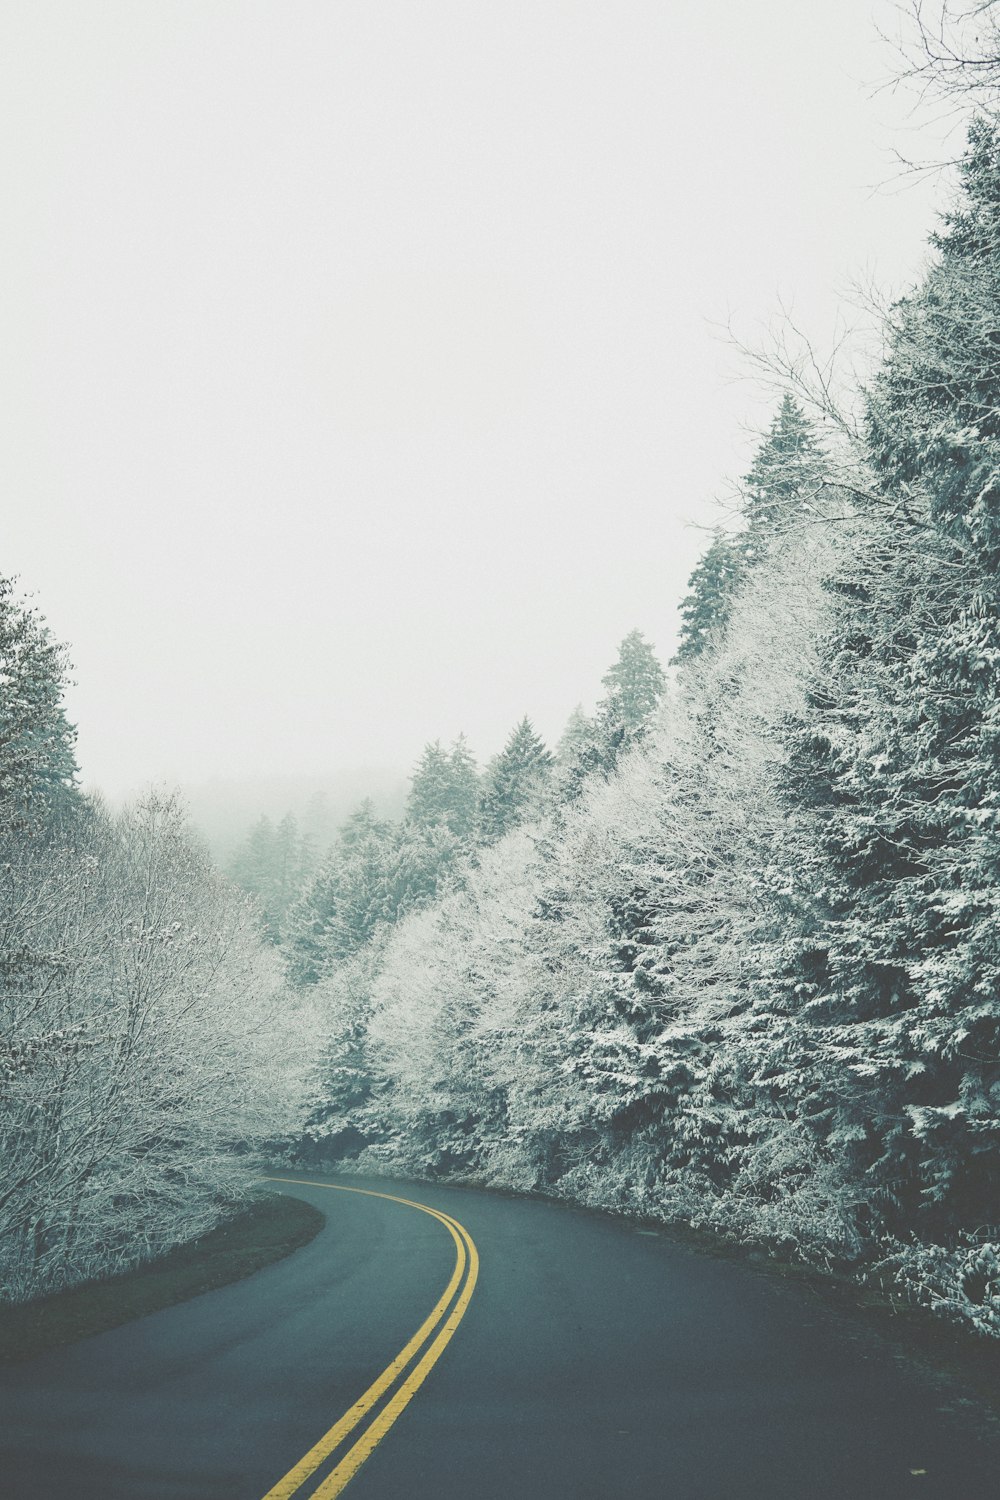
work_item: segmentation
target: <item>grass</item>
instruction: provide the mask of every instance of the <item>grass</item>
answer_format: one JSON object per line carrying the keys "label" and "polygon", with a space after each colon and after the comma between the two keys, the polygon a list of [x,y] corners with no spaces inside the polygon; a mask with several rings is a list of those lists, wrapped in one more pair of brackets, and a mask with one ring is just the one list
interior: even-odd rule
{"label": "grass", "polygon": [[285,1257],[314,1238],[326,1220],[318,1209],[296,1197],[267,1193],[201,1237],[120,1276],[94,1281],[21,1304],[0,1307],[0,1363],[10,1364],[109,1329],[211,1290],[238,1281]]}

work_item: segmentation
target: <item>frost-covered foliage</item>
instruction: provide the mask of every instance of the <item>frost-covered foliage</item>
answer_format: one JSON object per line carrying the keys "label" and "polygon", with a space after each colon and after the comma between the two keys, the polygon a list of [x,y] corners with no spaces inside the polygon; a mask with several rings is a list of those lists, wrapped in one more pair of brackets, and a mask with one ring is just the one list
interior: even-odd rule
{"label": "frost-covered foliage", "polygon": [[275,825],[267,815],[260,818],[230,859],[226,870],[230,880],[259,901],[265,936],[274,944],[279,942],[286,925],[287,913],[314,869],[316,861],[311,840],[300,833],[297,821],[292,814],[287,814]]}
{"label": "frost-covered foliage", "polygon": [[743,485],[743,516],[713,543],[691,584],[677,682],[654,718],[663,685],[640,637],[631,637],[595,718],[576,717],[554,777],[560,800],[474,855],[447,894],[394,928],[382,927],[350,969],[332,971],[320,987],[335,1043],[319,1088],[312,1140],[370,1166],[462,1176],[711,1227],[820,1264],[846,1266],[984,1334],[1000,1334],[1000,342],[1000,141],[993,125],[978,124],[924,284],[892,312],[881,369],[865,393],[866,427],[860,445],[834,453],[802,409],[785,399]]}
{"label": "frost-covered foliage", "polygon": [[31,814],[37,816],[71,800],[76,768],[73,751],[75,734],[63,715],[62,701],[67,663],[65,650],[54,641],[39,614],[18,597],[14,580],[0,576],[0,817],[5,825]]}
{"label": "frost-covered foliage", "polygon": [[261,943],[249,902],[218,876],[187,835],[176,803],[151,796],[119,816],[86,807],[58,837],[6,842],[0,888],[0,1106],[0,1144],[5,1168],[0,1197],[0,1271],[6,1296],[18,1298],[122,1267],[200,1233],[216,1221],[222,1205],[245,1190],[254,1173],[253,1149],[296,1128],[311,1037],[307,1010],[286,992],[277,957]]}
{"label": "frost-covered foliage", "polygon": [[330,1069],[322,1106],[353,1127],[352,1150],[367,1142],[365,1160],[417,1172],[456,1172],[510,1185],[553,1190],[592,1202],[676,1214],[781,1236],[793,1215],[803,1238],[822,1239],[822,1214],[835,1223],[823,1240],[845,1239],[835,1169],[814,1172],[813,1149],[779,1108],[762,1120],[745,1092],[748,1060],[734,1043],[748,1011],[747,968],[754,948],[789,943],[787,913],[805,901],[788,875],[814,831],[790,819],[782,796],[783,724],[803,703],[819,618],[831,605],[823,585],[842,537],[814,531],[790,538],[735,606],[741,624],[710,683],[670,706],[659,726],[552,821],[523,828],[483,852],[459,890],[381,937],[359,988],[357,967],[326,982],[325,999],[348,1023],[370,1087],[359,1091],[357,1073]]}
{"label": "frost-covered foliage", "polygon": [[0,1295],[16,1300],[127,1266],[207,1229],[254,1178],[255,1148],[296,1129],[316,1030],[306,1003],[288,992],[276,953],[260,940],[255,913],[246,899],[219,876],[185,830],[183,811],[172,798],[153,795],[115,816],[74,791],[73,736],[61,713],[63,657],[37,616],[16,603],[12,588],[0,580],[0,1135]]}

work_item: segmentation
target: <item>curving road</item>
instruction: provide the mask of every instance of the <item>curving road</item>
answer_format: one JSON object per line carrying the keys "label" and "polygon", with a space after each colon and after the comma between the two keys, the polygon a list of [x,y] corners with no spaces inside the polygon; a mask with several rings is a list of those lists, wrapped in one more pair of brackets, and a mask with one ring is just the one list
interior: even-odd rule
{"label": "curving road", "polygon": [[[679,1247],[666,1236],[573,1208],[475,1191],[342,1178],[338,1191],[317,1179],[274,1185],[313,1201],[327,1214],[327,1226],[308,1247],[245,1281],[0,1373],[0,1495],[35,1500],[328,1500],[346,1488],[350,1500],[891,1500],[996,1500],[1000,1492],[1000,1440],[981,1433],[963,1408],[908,1371],[877,1341],[798,1286]],[[381,1195],[420,1200],[422,1210]]]}

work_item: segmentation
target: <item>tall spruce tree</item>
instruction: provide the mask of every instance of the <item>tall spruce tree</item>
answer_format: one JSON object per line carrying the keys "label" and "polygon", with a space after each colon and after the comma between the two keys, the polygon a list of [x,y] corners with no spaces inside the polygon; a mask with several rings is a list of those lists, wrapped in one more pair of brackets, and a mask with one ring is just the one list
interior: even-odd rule
{"label": "tall spruce tree", "polygon": [[264,931],[269,941],[276,943],[280,941],[287,912],[314,867],[311,842],[300,835],[297,822],[292,814],[286,814],[276,827],[266,815],[260,818],[230,861],[227,872],[235,883],[258,898],[264,921]]}
{"label": "tall spruce tree", "polygon": [[554,760],[526,716],[513,730],[503,750],[491,761],[486,773],[480,812],[482,837],[487,842],[493,842],[514,828],[540,814],[544,806]]}
{"label": "tall spruce tree", "polygon": [[861,569],[842,585],[843,610],[813,711],[794,740],[793,797],[813,799],[825,825],[814,876],[828,915],[801,973],[813,1022],[825,1028],[827,1068],[813,1111],[848,1149],[891,1231],[951,1241],[962,1226],[995,1223],[1000,1189],[1000,959],[995,913],[1000,864],[1000,458],[1000,361],[995,330],[1000,309],[1000,149],[994,127],[977,123],[963,167],[961,198],[935,239],[938,257],[920,290],[897,307],[889,332],[886,362],[869,392],[868,433],[875,474]]}
{"label": "tall spruce tree", "polygon": [[593,735],[593,725],[583,708],[582,704],[577,704],[570,714],[556,748],[556,762],[560,769],[564,770],[573,764],[589,743]]}
{"label": "tall spruce tree", "polygon": [[572,803],[580,794],[589,777],[612,772],[622,752],[640,741],[651,723],[665,688],[666,678],[652,647],[638,630],[634,630],[621,642],[617,659],[601,681],[607,690],[597,707],[593,720],[574,726],[574,754],[561,764],[560,795],[564,803]]}
{"label": "tall spruce tree", "polygon": [[450,793],[447,815],[447,827],[461,843],[467,843],[473,841],[477,832],[480,789],[479,773],[475,758],[464,735],[460,734],[452,744],[449,757]]}
{"label": "tall spruce tree", "polygon": [[693,571],[688,585],[689,591],[680,607],[681,619],[679,646],[672,660],[674,665],[681,665],[701,655],[713,639],[718,639],[728,620],[733,591],[740,573],[740,551],[732,536],[720,532],[715,534],[709,547]]}
{"label": "tall spruce tree", "polygon": [[743,568],[752,567],[761,560],[774,539],[812,514],[824,487],[825,458],[812,424],[791,396],[786,395],[766,436],[757,451],[750,469],[741,484],[741,513],[745,526],[735,539]]}
{"label": "tall spruce tree", "polygon": [[617,661],[601,680],[607,691],[599,709],[599,717],[607,727],[620,730],[628,741],[644,731],[653,717],[665,687],[665,677],[652,648],[639,630],[634,630],[622,640]]}
{"label": "tall spruce tree", "polygon": [[66,682],[67,661],[65,649],[54,641],[42,618],[18,596],[14,579],[0,577],[0,818],[4,820],[45,817],[75,797],[75,731],[65,718],[62,700]]}
{"label": "tall spruce tree", "polygon": [[825,486],[825,456],[812,424],[794,399],[786,395],[740,486],[740,529],[730,533],[718,531],[690,577],[688,593],[681,605],[680,639],[673,663],[680,666],[700,656],[712,641],[718,642],[729,619],[735,592],[780,537],[814,513]]}
{"label": "tall spruce tree", "polygon": [[460,735],[448,751],[437,741],[427,744],[413,774],[407,805],[407,818],[414,825],[425,830],[445,828],[462,842],[471,841],[475,834],[479,789],[478,775],[475,761],[464,735]]}

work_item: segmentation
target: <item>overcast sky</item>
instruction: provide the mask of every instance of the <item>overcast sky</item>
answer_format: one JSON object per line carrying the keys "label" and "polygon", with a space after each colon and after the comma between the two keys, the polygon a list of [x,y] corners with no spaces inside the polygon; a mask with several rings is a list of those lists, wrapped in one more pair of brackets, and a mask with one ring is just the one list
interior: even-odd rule
{"label": "overcast sky", "polygon": [[745,329],[770,318],[783,298],[822,344],[848,279],[867,268],[896,289],[918,273],[941,181],[875,190],[894,176],[890,148],[935,154],[934,130],[916,131],[901,102],[865,87],[887,71],[870,0],[718,0],[710,6],[664,0],[5,0],[0,26],[0,100],[5,227],[0,253],[5,573],[17,573],[73,656],[72,702],[85,782],[116,794],[149,780],[324,771],[365,763],[410,766],[426,740],[465,732],[485,759],[524,712],[553,740],[576,701],[592,704],[621,637],[636,626],[670,657],[680,596],[727,478],[745,468],[759,403],[711,326],[732,312]]}

